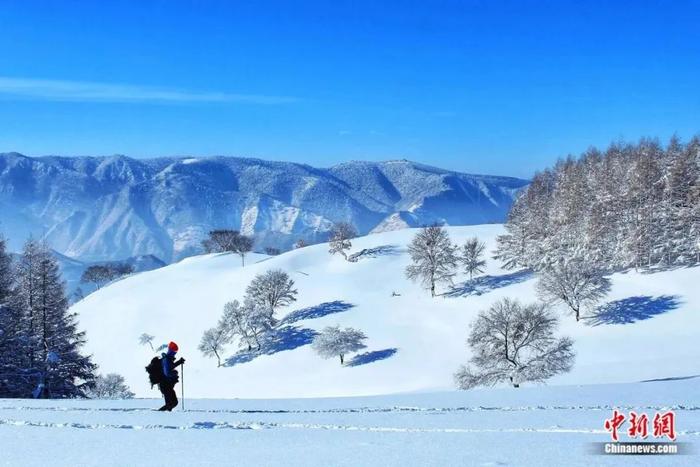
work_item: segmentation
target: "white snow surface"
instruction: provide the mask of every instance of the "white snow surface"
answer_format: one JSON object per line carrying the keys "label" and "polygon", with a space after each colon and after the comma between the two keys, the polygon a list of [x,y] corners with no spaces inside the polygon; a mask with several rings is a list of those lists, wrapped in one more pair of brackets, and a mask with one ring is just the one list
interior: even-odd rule
{"label": "white snow surface", "polygon": [[[236,255],[209,255],[189,258],[156,271],[140,273],[95,292],[72,308],[79,316],[81,329],[87,330],[87,350],[104,373],[119,372],[139,397],[155,397],[159,394],[149,386],[144,367],[154,354],[149,348],[138,345],[138,336],[145,332],[155,335],[158,343],[175,340],[187,361],[184,374],[187,395],[198,398],[270,398],[359,396],[453,390],[453,372],[471,356],[465,342],[470,324],[479,312],[500,298],[510,297],[525,301],[535,300],[535,277],[524,271],[505,271],[491,256],[496,236],[504,231],[500,225],[448,227],[452,240],[460,244],[475,235],[487,243],[488,259],[486,274],[470,285],[462,274],[452,287],[443,285],[437,298],[405,279],[403,270],[409,262],[406,247],[417,231],[409,229],[375,234],[353,240],[352,253],[370,250],[354,263],[329,255],[327,244],[306,247],[273,257],[250,255],[242,268]],[[700,334],[700,268],[686,268],[652,273],[612,274],[612,291],[598,310],[602,315],[578,323],[562,309],[560,332],[575,340],[576,362],[572,372],[550,379],[550,385],[634,382],[643,380],[699,374],[697,344]],[[243,298],[245,288],[256,274],[275,268],[287,271],[295,281],[299,292],[298,301],[279,313],[284,322],[275,342],[269,345],[266,353],[245,361],[231,345],[225,352],[229,365],[218,369],[215,360],[204,358],[196,348],[204,330],[216,324],[227,301]],[[358,365],[341,366],[337,359],[323,360],[308,345],[314,331],[336,324],[361,329],[368,336],[366,354],[350,361]]]}
{"label": "white snow surface", "polygon": [[[700,462],[700,377],[682,380],[628,384],[532,387],[352,398],[249,400],[186,400],[185,412],[181,407],[170,413],[152,411],[162,403],[151,398],[122,401],[52,400],[0,400],[0,464],[15,466],[204,466],[425,466],[599,466],[616,465],[697,466]],[[596,455],[594,443],[606,443],[612,440],[603,423],[614,411],[646,413],[651,420],[655,414],[674,410],[677,441],[688,454],[680,455],[631,456]],[[620,431],[620,441],[631,441],[624,426]],[[646,441],[668,441],[650,436]]]}

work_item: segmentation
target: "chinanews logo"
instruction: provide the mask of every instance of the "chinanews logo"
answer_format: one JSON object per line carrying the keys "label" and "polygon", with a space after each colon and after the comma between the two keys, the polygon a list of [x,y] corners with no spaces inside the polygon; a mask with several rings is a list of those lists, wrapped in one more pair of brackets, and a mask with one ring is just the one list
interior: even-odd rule
{"label": "chinanews logo", "polygon": [[603,424],[604,429],[609,433],[612,442],[594,443],[594,452],[598,454],[623,455],[666,455],[689,454],[691,449],[689,443],[677,443],[676,418],[676,413],[671,410],[654,413],[652,418],[646,413],[638,413],[634,411],[624,412],[614,409],[610,418],[606,419]]}

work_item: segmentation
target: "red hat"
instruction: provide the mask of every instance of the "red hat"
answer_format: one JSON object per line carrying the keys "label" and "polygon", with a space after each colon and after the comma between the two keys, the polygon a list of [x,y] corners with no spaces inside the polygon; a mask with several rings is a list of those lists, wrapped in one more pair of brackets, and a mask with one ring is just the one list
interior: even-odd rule
{"label": "red hat", "polygon": [[174,342],[171,341],[168,345],[168,349],[173,352],[177,352],[179,349],[178,345]]}

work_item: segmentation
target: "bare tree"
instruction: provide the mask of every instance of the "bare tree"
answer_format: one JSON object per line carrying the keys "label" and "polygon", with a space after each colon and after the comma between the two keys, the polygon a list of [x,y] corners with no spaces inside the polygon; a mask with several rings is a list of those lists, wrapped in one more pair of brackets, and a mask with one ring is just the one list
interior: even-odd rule
{"label": "bare tree", "polygon": [[246,254],[252,250],[253,244],[253,239],[240,233],[239,231],[235,230],[222,229],[210,231],[208,238],[202,242],[202,246],[207,253],[221,252],[229,252],[238,254],[241,258],[242,264],[244,267]]}
{"label": "bare tree", "polygon": [[133,266],[125,263],[108,263],[89,266],[83,273],[81,277],[81,282],[86,283],[93,283],[99,289],[106,284],[119,278],[134,272]]}
{"label": "bare tree", "polygon": [[134,393],[130,391],[129,387],[126,384],[124,377],[115,373],[110,373],[105,375],[98,375],[95,379],[94,387],[88,391],[88,397],[98,399],[130,399],[134,397]]}
{"label": "bare tree", "polygon": [[91,283],[95,285],[97,289],[99,289],[111,280],[111,273],[107,267],[103,265],[94,265],[88,267],[83,273],[81,277],[81,283]]}
{"label": "bare tree", "polygon": [[303,248],[307,246],[306,242],[302,239],[300,239],[296,241],[294,245],[294,249],[296,249]]}
{"label": "bare tree", "polygon": [[333,225],[330,234],[329,253],[332,255],[339,252],[347,261],[348,257],[345,250],[349,250],[352,246],[351,240],[357,236],[357,232],[352,224],[345,222],[338,222]]}
{"label": "bare tree", "polygon": [[473,279],[474,274],[479,274],[483,272],[486,264],[486,260],[482,259],[486,247],[485,243],[480,242],[477,237],[473,237],[464,244],[462,250],[462,255],[460,259],[467,273],[469,274],[470,280]]}
{"label": "bare tree", "polygon": [[423,286],[431,291],[431,296],[435,297],[436,284],[442,282],[451,282],[454,275],[458,259],[456,253],[456,247],[452,245],[447,231],[440,226],[434,225],[422,229],[413,239],[408,249],[412,262],[406,269],[407,278],[420,281]]}
{"label": "bare tree", "polygon": [[207,253],[236,252],[236,248],[237,240],[240,235],[240,232],[236,230],[222,229],[210,231],[207,238],[202,242],[202,246]]}
{"label": "bare tree", "polygon": [[337,326],[324,328],[314,339],[312,343],[312,348],[323,358],[332,358],[338,356],[342,366],[344,363],[344,358],[346,354],[356,352],[366,347],[363,342],[367,338],[363,332],[352,328],[341,329]]}
{"label": "bare tree", "polygon": [[580,314],[583,308],[592,308],[610,291],[610,280],[606,278],[598,271],[582,261],[561,261],[557,264],[543,271],[536,286],[538,295],[545,301],[552,304],[557,303],[564,303],[575,313],[576,321],[580,321]]}
{"label": "bare tree", "polygon": [[152,335],[145,333],[144,333],[139,336],[139,343],[140,345],[144,345],[144,347],[147,343],[154,352],[156,348],[154,348],[152,343],[155,337]]}
{"label": "bare tree", "polygon": [[503,299],[492,305],[489,310],[481,312],[473,324],[467,342],[474,352],[469,366],[462,366],[455,375],[455,380],[460,389],[469,389],[478,386],[492,386],[500,382],[507,382],[516,387],[526,381],[541,382],[557,374],[570,371],[574,360],[573,341],[567,337],[557,338],[554,334],[559,322],[544,303],[521,305],[517,300]]}
{"label": "bare tree", "polygon": [[280,307],[286,306],[297,300],[295,296],[299,293],[294,287],[294,281],[289,277],[287,273],[279,269],[267,271],[263,274],[256,275],[249,285],[246,290],[246,295],[255,303],[269,310],[270,319],[274,321],[274,313]]}
{"label": "bare tree", "polygon": [[245,266],[245,256],[252,250],[254,242],[252,238],[244,235],[240,235],[237,242],[237,248],[236,253],[241,257],[242,266]]}
{"label": "bare tree", "polygon": [[223,352],[225,345],[231,341],[232,336],[228,327],[220,323],[220,324],[205,331],[202,337],[198,348],[205,357],[216,357],[217,361],[217,367],[221,367],[221,353]]}

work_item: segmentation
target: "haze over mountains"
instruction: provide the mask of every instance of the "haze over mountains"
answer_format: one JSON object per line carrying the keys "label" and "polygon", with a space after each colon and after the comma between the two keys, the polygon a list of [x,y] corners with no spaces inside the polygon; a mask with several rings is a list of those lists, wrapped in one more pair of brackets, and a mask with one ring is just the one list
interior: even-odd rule
{"label": "haze over mountains", "polygon": [[418,226],[435,222],[457,225],[503,222],[518,190],[528,182],[517,178],[462,174],[402,160],[382,162],[347,162],[325,169],[302,164],[233,157],[132,159],[124,156],[100,157],[27,157],[17,153],[0,153],[0,231],[9,238],[11,248],[18,249],[27,236],[45,237],[57,252],[86,261],[111,260],[152,254],[168,262],[199,252],[200,242],[209,230],[216,228],[234,228],[255,237],[257,250],[270,246],[285,249],[301,238],[310,243],[325,241],[332,223],[341,220],[353,222],[360,234]]}

